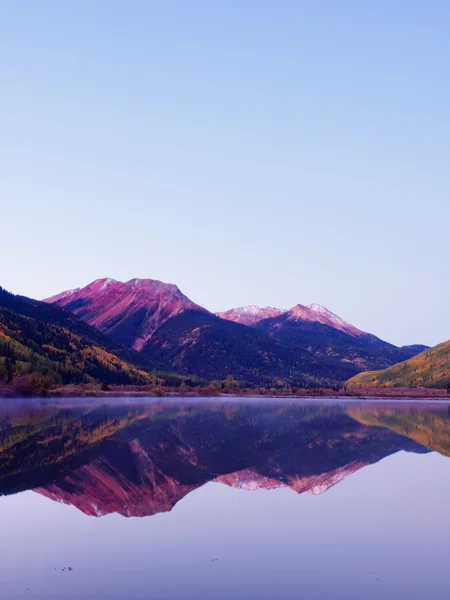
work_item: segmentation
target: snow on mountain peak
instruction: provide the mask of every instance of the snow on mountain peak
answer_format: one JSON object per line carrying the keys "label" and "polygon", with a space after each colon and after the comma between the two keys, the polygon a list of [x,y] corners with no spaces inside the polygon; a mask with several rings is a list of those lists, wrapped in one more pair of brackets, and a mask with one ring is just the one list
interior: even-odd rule
{"label": "snow on mountain peak", "polygon": [[112,284],[117,283],[117,280],[110,278],[105,278],[101,287],[99,288],[100,290],[101,291],[105,289],[111,285]]}
{"label": "snow on mountain peak", "polygon": [[59,300],[60,299],[66,298],[75,294],[81,289],[79,288],[75,288],[73,289],[67,290],[63,292],[56,296]]}
{"label": "snow on mountain peak", "polygon": [[264,319],[276,316],[286,311],[281,309],[270,307],[265,307],[263,308],[256,305],[248,305],[250,306],[239,307],[222,312],[217,314],[219,317],[246,325],[253,325]]}
{"label": "snow on mountain peak", "polygon": [[320,314],[324,314],[337,316],[325,307],[321,305],[316,303],[313,303],[307,306],[311,309],[311,310]]}
{"label": "snow on mountain peak", "polygon": [[325,307],[316,303],[311,304],[306,307],[315,313],[324,317],[336,323],[348,325],[343,319]]}
{"label": "snow on mountain peak", "polygon": [[258,315],[265,311],[270,310],[280,310],[278,309],[274,309],[270,307],[268,307],[262,308],[256,305],[248,305],[250,306],[241,307],[237,308],[236,311],[237,312],[241,314],[256,315]]}
{"label": "snow on mountain peak", "polygon": [[354,336],[358,336],[362,334],[361,330],[355,327],[322,305],[315,303],[313,303],[307,306],[297,305],[289,311],[294,317],[310,321],[315,321],[319,323],[324,324]]}

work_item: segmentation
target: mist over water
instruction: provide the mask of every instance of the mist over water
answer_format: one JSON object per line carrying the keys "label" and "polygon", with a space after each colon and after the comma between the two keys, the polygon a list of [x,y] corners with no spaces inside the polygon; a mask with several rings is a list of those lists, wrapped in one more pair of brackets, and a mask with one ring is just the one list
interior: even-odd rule
{"label": "mist over water", "polygon": [[447,404],[370,403],[325,401],[185,400],[86,402],[78,399],[46,402],[5,402],[0,405],[0,523],[2,533],[0,582],[3,598],[201,599],[218,598],[449,598],[450,584],[447,579],[450,487],[450,418]]}

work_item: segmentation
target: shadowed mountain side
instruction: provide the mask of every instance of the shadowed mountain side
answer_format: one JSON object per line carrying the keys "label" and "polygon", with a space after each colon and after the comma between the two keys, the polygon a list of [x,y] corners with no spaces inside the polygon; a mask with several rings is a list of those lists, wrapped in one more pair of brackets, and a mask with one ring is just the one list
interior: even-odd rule
{"label": "shadowed mountain side", "polygon": [[413,345],[409,345],[401,346],[400,349],[408,353],[410,353],[411,357],[419,354],[430,348],[431,347],[421,344],[411,344]]}
{"label": "shadowed mountain side", "polygon": [[318,357],[326,357],[342,363],[354,366],[358,371],[384,368],[409,358],[422,349],[422,346],[414,346],[399,348],[380,339],[373,335],[362,332],[356,335],[334,328],[329,325],[300,318],[294,313],[288,311],[278,316],[262,320],[255,324],[255,328],[273,338],[295,346],[309,352]]}
{"label": "shadowed mountain side", "polygon": [[0,288],[0,381],[9,381],[15,377],[31,374],[39,374],[59,383],[79,383],[97,381],[106,381],[119,384],[141,384],[151,382],[150,370],[156,366],[147,358],[119,344],[79,319],[72,314],[58,307],[24,297],[12,295]]}
{"label": "shadowed mountain side", "polygon": [[94,327],[77,317],[71,312],[52,304],[26,297],[12,294],[1,288],[0,289],[0,307],[29,318],[49,325],[64,328],[83,339],[88,339],[90,343],[98,346],[118,356],[122,359],[140,365],[149,365],[148,361],[139,353],[133,351],[124,345],[118,343]]}
{"label": "shadowed mountain side", "polygon": [[203,311],[188,310],[166,321],[153,335],[141,351],[152,360],[166,364],[169,368],[183,374],[191,374],[206,378],[222,380],[231,375],[236,379],[263,385],[276,379],[289,384],[302,386],[315,385],[325,386],[338,380],[344,381],[348,372],[354,374],[359,370],[353,366],[324,357],[315,356],[305,350],[268,337],[256,329],[223,319]]}

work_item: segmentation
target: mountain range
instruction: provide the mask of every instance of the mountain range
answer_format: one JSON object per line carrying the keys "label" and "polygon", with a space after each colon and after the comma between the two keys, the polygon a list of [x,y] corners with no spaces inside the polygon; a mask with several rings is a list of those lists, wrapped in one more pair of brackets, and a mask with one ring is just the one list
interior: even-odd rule
{"label": "mountain range", "polygon": [[237,308],[215,314],[191,300],[181,292],[177,286],[150,279],[133,279],[123,282],[104,277],[84,287],[66,291],[44,300],[67,310],[119,343],[137,352],[146,359],[178,373],[209,379],[222,380],[231,375],[237,380],[258,385],[271,385],[277,383],[300,386],[323,386],[348,379],[362,371],[383,369],[405,360],[425,349],[422,345],[397,347],[357,328],[317,303],[306,306],[299,304],[287,310],[253,306]]}
{"label": "mountain range", "polygon": [[[14,295],[0,288],[0,384],[27,374],[36,374],[48,382],[59,383],[151,384],[163,380],[176,386],[187,380],[188,385],[229,380],[242,387],[289,387],[307,388],[330,387],[349,381],[373,385],[389,380],[389,385],[414,384],[445,386],[448,379],[449,347],[433,350],[421,345],[398,347],[358,328],[318,304],[296,305],[289,309],[251,306],[235,308],[215,314],[191,300],[174,285],[151,279],[131,279],[126,283],[103,277],[84,287],[66,291],[42,301]],[[411,369],[417,374],[419,359],[422,378],[394,378],[389,372],[380,379],[373,375],[418,356]],[[440,368],[431,368],[436,377],[427,376],[427,361],[438,355]],[[352,380],[357,374],[370,372],[370,378]],[[402,374],[408,373],[408,367],[402,366]]]}

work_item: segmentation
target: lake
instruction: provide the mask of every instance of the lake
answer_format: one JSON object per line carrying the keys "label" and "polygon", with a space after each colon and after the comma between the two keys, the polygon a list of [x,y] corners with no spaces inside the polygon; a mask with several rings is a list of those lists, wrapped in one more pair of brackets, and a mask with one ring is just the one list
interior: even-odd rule
{"label": "lake", "polygon": [[140,599],[175,600],[270,599],[448,599],[450,595],[449,561],[450,517],[450,406],[445,403],[408,403],[222,399],[97,400],[7,400],[0,402],[0,587],[2,599]]}

